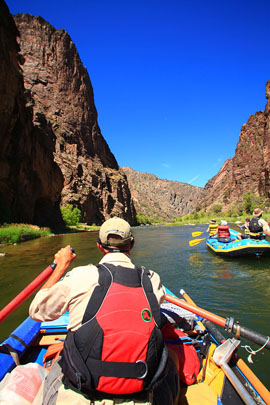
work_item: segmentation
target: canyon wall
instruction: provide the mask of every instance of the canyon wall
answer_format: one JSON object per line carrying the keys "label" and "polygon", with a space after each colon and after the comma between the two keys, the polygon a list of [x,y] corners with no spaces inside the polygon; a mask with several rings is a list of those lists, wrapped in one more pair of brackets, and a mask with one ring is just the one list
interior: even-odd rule
{"label": "canyon wall", "polygon": [[132,224],[136,224],[136,215],[126,177],[119,167],[116,160],[102,134],[98,125],[92,85],[86,69],[82,64],[75,46],[68,34],[63,29],[57,30],[42,18],[24,14],[12,17],[4,1],[0,0],[0,55],[1,59],[0,78],[0,212],[0,222],[7,219],[16,222],[24,222],[55,227],[62,224],[60,206],[69,203],[81,210],[83,222],[100,224],[106,219],[115,215],[123,217]]}
{"label": "canyon wall", "polygon": [[38,127],[42,127],[49,137],[53,136],[55,145],[54,160],[60,169],[64,179],[64,183],[61,195],[61,204],[69,203],[81,209],[83,222],[101,224],[103,220],[115,215],[119,215],[133,224],[137,221],[126,178],[119,168],[116,160],[102,134],[98,125],[92,85],[87,71],[81,61],[75,46],[67,32],[62,29],[57,30],[40,17],[22,14],[14,17],[18,29],[20,33],[19,43],[21,50],[20,54],[24,61],[23,68],[24,83],[29,95],[29,101],[33,109],[33,122]]}
{"label": "canyon wall", "polygon": [[6,220],[11,220],[18,223],[20,222],[35,223],[42,226],[47,225],[53,227],[63,225],[59,205],[63,183],[63,177],[59,168],[53,158],[55,148],[53,134],[47,135],[41,127],[33,125],[32,121],[33,113],[32,105],[27,102],[22,72],[18,53],[19,49],[16,39],[19,33],[12,17],[5,3],[0,0],[0,134],[0,223]]}
{"label": "canyon wall", "polygon": [[203,195],[204,190],[201,188],[192,186],[188,184],[175,181],[169,181],[165,179],[159,179],[156,175],[136,171],[130,168],[122,167],[127,177],[136,211],[148,216],[152,219],[156,219],[169,221],[187,214],[195,210],[196,207]]}
{"label": "canyon wall", "polygon": [[270,80],[266,85],[266,95],[267,103],[264,112],[260,111],[250,116],[246,124],[242,126],[234,157],[226,161],[216,176],[215,176],[205,185],[205,197],[203,203],[208,206],[218,202],[228,206],[233,203],[241,201],[243,194],[247,191],[251,191],[258,196],[263,196],[270,199],[270,181],[269,177],[270,165],[270,92]]}
{"label": "canyon wall", "polygon": [[0,0],[0,215],[0,223],[7,219],[17,222],[26,222],[54,228],[63,224],[59,205],[71,204],[82,211],[82,222],[99,224],[111,216],[118,215],[129,221],[132,225],[136,224],[136,210],[154,219],[171,220],[194,211],[197,206],[208,207],[218,202],[226,207],[240,201],[247,190],[259,196],[270,197],[270,80],[266,85],[266,109],[252,115],[242,127],[234,157],[226,161],[217,175],[210,180],[203,189],[183,183],[159,179],[151,174],[137,172],[129,168],[120,168],[99,127],[92,86],[87,70],[83,65],[73,42],[65,30],[57,30],[42,18],[24,14],[12,17],[4,1]]}

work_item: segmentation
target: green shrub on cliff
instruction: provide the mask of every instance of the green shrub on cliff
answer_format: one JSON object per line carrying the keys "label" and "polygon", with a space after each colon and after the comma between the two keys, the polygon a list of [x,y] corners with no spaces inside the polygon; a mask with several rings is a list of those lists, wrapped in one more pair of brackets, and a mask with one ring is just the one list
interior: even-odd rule
{"label": "green shrub on cliff", "polygon": [[73,208],[71,204],[67,204],[67,205],[61,207],[61,211],[62,217],[66,225],[67,226],[71,226],[78,225],[80,221],[81,217],[81,212],[77,207]]}

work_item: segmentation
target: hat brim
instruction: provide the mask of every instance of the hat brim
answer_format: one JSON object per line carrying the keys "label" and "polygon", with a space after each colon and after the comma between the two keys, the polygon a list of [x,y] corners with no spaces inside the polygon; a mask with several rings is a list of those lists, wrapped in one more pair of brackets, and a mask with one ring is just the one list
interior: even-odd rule
{"label": "hat brim", "polygon": [[262,215],[263,211],[260,211],[260,212],[256,214],[257,213],[253,212],[253,216],[256,217],[258,217]]}

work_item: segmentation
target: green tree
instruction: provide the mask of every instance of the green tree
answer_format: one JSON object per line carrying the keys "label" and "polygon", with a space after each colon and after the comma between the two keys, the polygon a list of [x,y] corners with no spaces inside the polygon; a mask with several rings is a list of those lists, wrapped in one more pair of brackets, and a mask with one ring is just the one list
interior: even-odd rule
{"label": "green tree", "polygon": [[254,193],[250,191],[247,191],[243,196],[243,207],[245,212],[249,214],[252,214],[254,210],[256,202],[256,197]]}
{"label": "green tree", "polygon": [[141,213],[139,211],[136,215],[136,217],[138,224],[151,224],[152,222],[151,218],[147,216],[145,216]]}
{"label": "green tree", "polygon": [[222,209],[222,205],[220,204],[215,204],[212,206],[212,210],[214,214],[215,213],[216,214],[221,213]]}
{"label": "green tree", "polygon": [[73,208],[71,204],[67,204],[67,205],[61,207],[61,211],[62,217],[66,225],[67,226],[71,226],[78,225],[81,218],[81,212],[77,207]]}

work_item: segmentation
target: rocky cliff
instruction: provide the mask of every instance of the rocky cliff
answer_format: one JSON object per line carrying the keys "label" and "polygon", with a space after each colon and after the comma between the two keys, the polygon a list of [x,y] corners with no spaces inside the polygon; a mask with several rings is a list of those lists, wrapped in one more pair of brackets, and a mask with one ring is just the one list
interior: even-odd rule
{"label": "rocky cliff", "polygon": [[53,159],[54,147],[53,133],[44,132],[41,127],[32,124],[33,110],[31,104],[27,103],[22,72],[19,64],[18,55],[19,47],[15,39],[20,35],[5,3],[0,0],[0,134],[0,221],[9,220],[16,222],[22,222],[35,223],[42,226],[47,225],[53,227],[61,225],[62,221],[59,205],[61,192],[63,185],[63,179],[60,169]]}
{"label": "rocky cliff", "polygon": [[[79,208],[82,212],[82,221],[88,223],[99,223],[113,215],[119,215],[135,224],[135,212],[126,178],[122,172],[102,135],[98,124],[92,86],[87,72],[82,64],[75,46],[68,34],[63,30],[57,30],[40,17],[22,14],[14,17],[19,34],[20,57],[22,73],[20,75],[16,55],[18,48],[15,39],[17,33],[13,22],[13,43],[6,46],[8,56],[12,45],[14,54],[12,62],[16,71],[16,84],[10,76],[4,93],[11,99],[10,85],[16,94],[20,85],[23,101],[18,104],[18,109],[24,102],[24,110],[20,114],[21,120],[25,120],[28,112],[28,123],[21,123],[21,138],[29,157],[29,162],[25,163],[25,151],[14,135],[12,143],[29,171],[41,170],[41,177],[37,180],[38,188],[33,181],[33,177],[29,176],[27,180],[41,201],[40,209],[42,213],[43,191],[49,192],[51,202],[64,204],[69,203]],[[26,126],[33,127],[36,138],[40,133],[39,142],[44,143],[38,148],[33,147],[33,141],[25,133]],[[5,116],[6,122],[14,122],[14,101],[10,109],[10,116]],[[9,174],[14,170],[15,160],[9,158]],[[54,170],[49,171],[44,164],[45,156]],[[23,183],[22,170],[18,172],[18,183]],[[25,196],[25,206],[32,197],[32,191],[29,191],[29,196]],[[5,131],[2,141],[6,144],[9,131]],[[24,219],[28,222],[35,222],[35,216]],[[55,182],[58,186],[57,192],[52,188]],[[14,200],[18,199],[18,193],[14,190]],[[6,75],[11,74],[8,67]],[[50,152],[47,156],[47,150],[50,146]],[[33,163],[32,160],[36,153],[36,158]],[[11,63],[7,59],[7,66]]]}
{"label": "rocky cliff", "polygon": [[97,120],[97,113],[94,102],[93,90],[87,71],[83,66],[75,46],[70,37],[64,30],[57,30],[41,18],[28,15],[16,15],[15,21],[20,33],[20,40],[21,54],[24,60],[23,71],[25,87],[31,93],[29,102],[33,104],[34,120],[35,125],[48,128],[55,138],[55,148],[54,159],[61,170],[64,178],[64,185],[61,195],[61,204],[71,203],[82,211],[83,222],[92,223],[100,223],[105,219],[114,215],[119,215],[133,223],[135,222],[135,212],[132,202],[127,182],[116,161],[101,133]]}
{"label": "rocky cliff", "polygon": [[270,181],[269,177],[270,165],[270,101],[270,80],[266,85],[266,93],[267,103],[264,112],[260,111],[249,117],[247,123],[242,126],[238,144],[237,145],[234,157],[226,161],[217,175],[208,182],[205,187],[205,197],[204,202],[206,206],[219,202],[227,206],[242,199],[243,194],[247,191],[251,191],[258,196],[270,197]]}
{"label": "rocky cliff", "polygon": [[173,219],[187,214],[195,210],[195,208],[204,193],[202,188],[192,186],[188,184],[175,181],[169,181],[164,179],[160,179],[156,176],[152,174],[138,172],[130,168],[124,167],[122,169],[126,174],[136,210],[146,216],[148,216],[152,219],[173,220]]}

